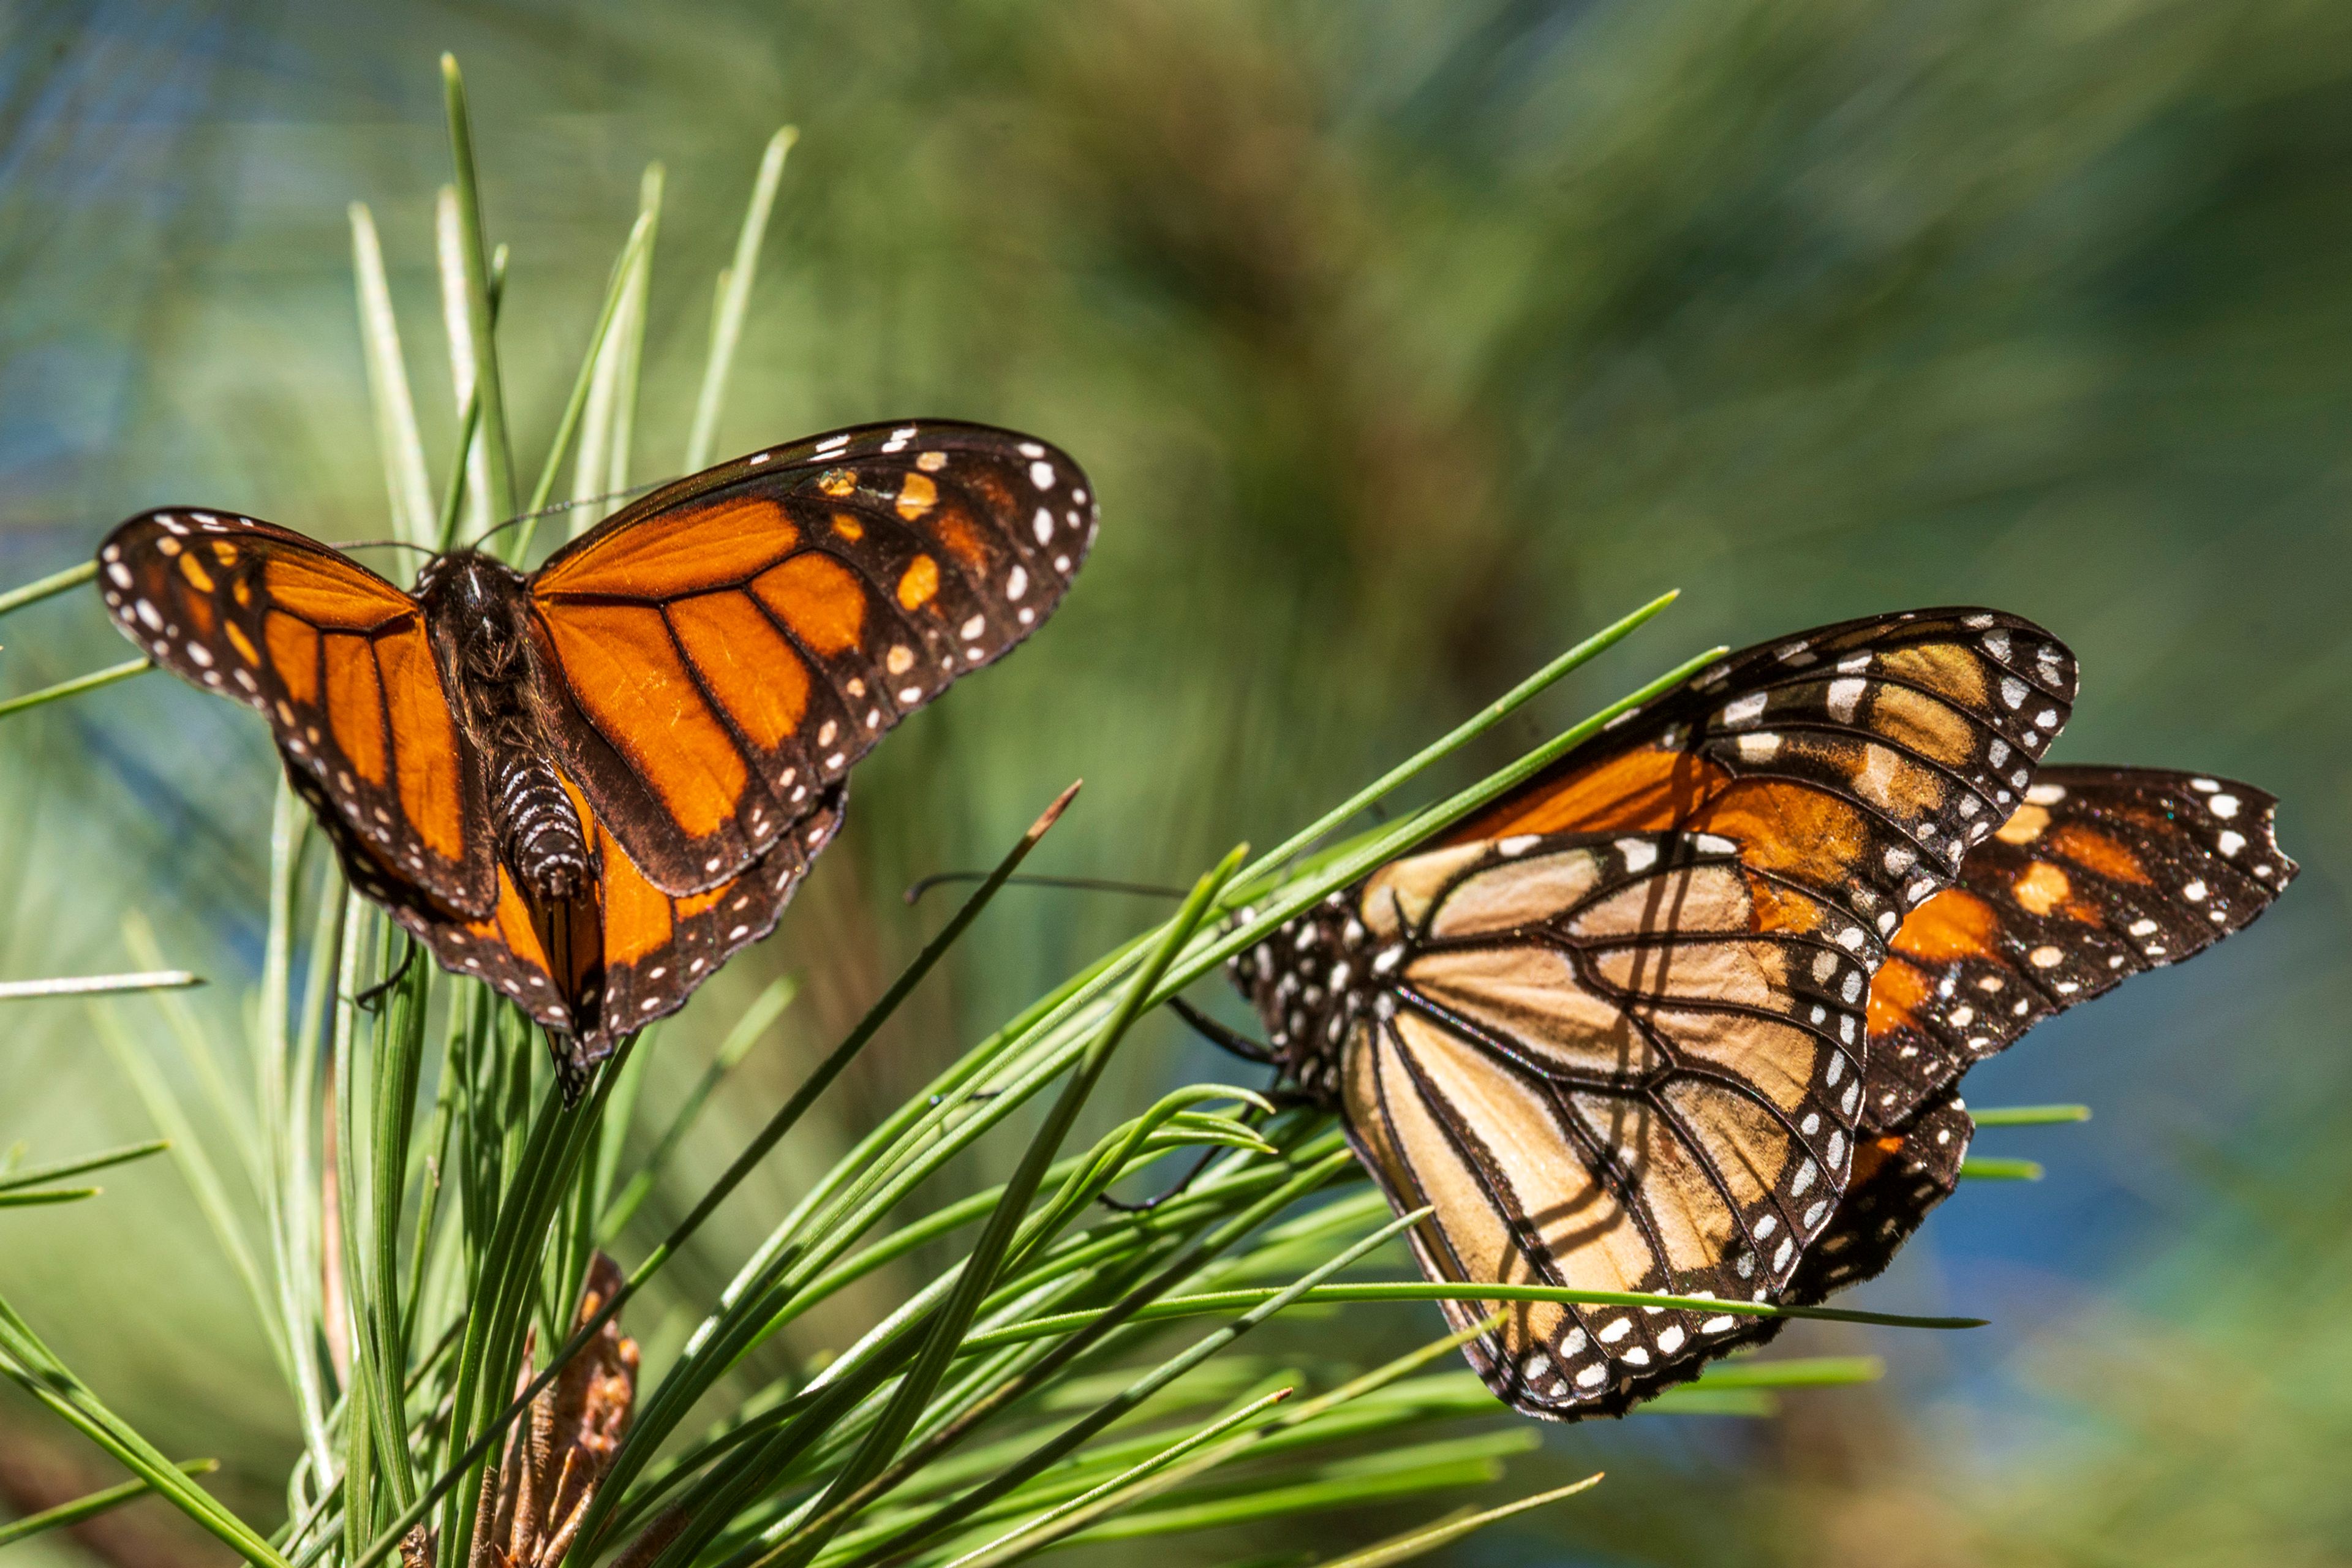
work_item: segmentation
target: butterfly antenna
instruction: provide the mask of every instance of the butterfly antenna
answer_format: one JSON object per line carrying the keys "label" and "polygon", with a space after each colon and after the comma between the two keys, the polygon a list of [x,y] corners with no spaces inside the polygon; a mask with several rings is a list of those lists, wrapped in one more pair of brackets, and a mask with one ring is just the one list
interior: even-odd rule
{"label": "butterfly antenna", "polygon": [[394,548],[412,550],[430,555],[439,553],[431,547],[407,541],[389,539],[340,542],[331,547],[345,552],[375,548]]}
{"label": "butterfly antenna", "polygon": [[381,1012],[383,997],[404,978],[415,960],[418,948],[415,940],[403,932],[405,943],[401,960],[391,973],[379,982],[357,994],[352,999],[353,1005],[358,1009],[373,1013]]}
{"label": "butterfly antenna", "polygon": [[499,533],[526,521],[583,507],[627,499],[646,493],[673,482],[672,479],[665,479],[618,490],[554,504],[509,518],[488,530],[471,543],[477,548]]}
{"label": "butterfly antenna", "polygon": [[[1098,1194],[1097,1203],[1122,1215],[1149,1213],[1184,1193],[1193,1184],[1217,1155],[1224,1152],[1222,1148],[1213,1147],[1204,1151],[1184,1175],[1162,1192],[1148,1199],[1131,1202],[1115,1198],[1107,1194]],[[1274,1111],[1314,1106],[1315,1100],[1297,1090],[1282,1089],[1278,1081],[1265,1091]],[[1260,1112],[1255,1108],[1244,1113],[1244,1119],[1254,1123]],[[1177,1002],[1179,1011],[1192,1018],[1192,1010]]]}
{"label": "butterfly antenna", "polygon": [[1192,1029],[1209,1041],[1242,1059],[1260,1065],[1278,1065],[1276,1057],[1268,1047],[1206,1016],[1179,996],[1171,996],[1166,1005]]}
{"label": "butterfly antenna", "polygon": [[1218,1154],[1225,1152],[1222,1148],[1213,1147],[1204,1151],[1185,1173],[1168,1188],[1148,1199],[1131,1202],[1112,1197],[1107,1193],[1098,1194],[1097,1202],[1105,1207],[1120,1214],[1143,1214],[1150,1212],[1187,1191]]}
{"label": "butterfly antenna", "polygon": [[[1188,890],[1155,884],[1108,879],[1034,875],[1014,875],[1004,879],[1007,883],[1081,890],[1108,892],[1178,900],[1187,897]],[[987,879],[991,873],[970,871],[948,871],[926,877],[908,886],[902,898],[911,907],[931,888],[961,882],[976,882]]]}

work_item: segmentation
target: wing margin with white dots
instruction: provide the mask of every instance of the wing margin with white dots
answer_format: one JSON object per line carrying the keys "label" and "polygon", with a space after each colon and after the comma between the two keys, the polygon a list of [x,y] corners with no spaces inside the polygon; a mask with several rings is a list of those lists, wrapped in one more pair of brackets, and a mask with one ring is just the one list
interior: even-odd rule
{"label": "wing margin with white dots", "polygon": [[2070,765],[2042,768],[2017,810],[1965,859],[1958,883],[1912,913],[1894,938],[1890,961],[1874,978],[1869,1025],[1874,1081],[1864,1118],[1872,1127],[1903,1128],[1921,1105],[2047,1018],[2111,990],[2129,976],[2191,957],[2258,919],[2299,869],[2276,843],[2274,796],[2232,779],[2158,769]]}
{"label": "wing margin with white dots", "polygon": [[111,532],[98,552],[101,597],[120,630],[156,662],[202,689],[245,702],[268,721],[289,774],[321,815],[344,831],[336,840],[348,874],[363,891],[390,901],[408,884],[449,910],[483,914],[496,900],[496,856],[482,766],[457,722],[417,602],[408,594],[333,549],[278,525],[213,509],[169,507],[133,516]]}
{"label": "wing margin with white dots", "polygon": [[1448,843],[1533,831],[1685,828],[1734,837],[1758,869],[1814,880],[1883,942],[1911,910],[1952,881],[1965,855],[2011,813],[2070,712],[2078,672],[2063,643],[2026,619],[1995,610],[1961,606],[1871,616],[1771,639],[1728,656],[1649,704],[1631,710],[1518,789],[1449,832]]}

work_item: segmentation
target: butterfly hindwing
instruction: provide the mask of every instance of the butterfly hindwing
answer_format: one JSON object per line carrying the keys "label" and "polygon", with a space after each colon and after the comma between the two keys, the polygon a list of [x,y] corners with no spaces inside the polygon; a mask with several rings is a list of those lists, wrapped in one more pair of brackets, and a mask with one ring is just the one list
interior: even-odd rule
{"label": "butterfly hindwing", "polygon": [[1818,1304],[1832,1292],[1879,1275],[1935,1207],[1954,1192],[1976,1125],[1958,1098],[1948,1092],[1924,1107],[1903,1132],[1866,1135],[1858,1144],[1848,1187],[1831,1223],[1811,1248],[1790,1285],[1787,1300],[1797,1305]]}
{"label": "butterfly hindwing", "polygon": [[656,888],[684,897],[732,879],[772,845],[888,729],[957,678],[1010,650],[1055,609],[1092,541],[1097,510],[1084,473],[1062,452],[1018,433],[941,420],[866,426],[750,456],[652,494],[558,552],[531,578],[530,594],[543,662],[562,674],[563,689],[550,694],[551,739],[590,805]]}
{"label": "butterfly hindwing", "polygon": [[595,914],[574,932],[551,929],[548,918],[534,914],[502,867],[495,909],[482,918],[462,920],[415,903],[392,906],[395,918],[451,971],[481,979],[524,1008],[540,1024],[567,1039],[560,1068],[576,1083],[627,1035],[676,1011],[733,953],[769,934],[815,858],[839,830],[847,785],[835,784],[758,861],[731,881],[697,895],[676,897],[652,887],[607,831],[594,828]]}
{"label": "butterfly hindwing", "polygon": [[[1755,878],[1727,840],[1694,834],[1532,837],[1435,850],[1392,862],[1340,908],[1321,910],[1286,943],[1295,962],[1252,967],[1254,994],[1281,1051],[1307,1030],[1329,1045],[1350,1134],[1401,1212],[1433,1205],[1413,1244],[1434,1277],[1746,1299],[1774,1295],[1790,1277],[1805,1241],[1826,1223],[1852,1156],[1866,967],[1829,933],[1852,925],[1833,908],[1796,922],[1784,906],[1806,895]],[[1613,1410],[1692,1374],[1710,1345],[1749,1321],[1735,1315],[1520,1304],[1469,1353],[1495,1392],[1528,1413],[1555,1419]],[[1450,1306],[1458,1325],[1476,1323],[1494,1304]]]}
{"label": "butterfly hindwing", "polygon": [[1920,1104],[1952,1085],[1970,1065],[2001,1050],[2047,1017],[2106,992],[2129,975],[2189,957],[2257,918],[2297,871],[2274,839],[2275,798],[2231,781],[2152,769],[2056,766],[2042,771],[2023,802],[1993,836],[1969,852],[1958,884],[1914,912],[1895,939],[1891,960],[1874,979],[1870,1010],[1871,1049],[1876,1072],[1865,1119],[1874,1127],[1902,1128]]}
{"label": "butterfly hindwing", "polygon": [[201,687],[243,700],[268,719],[289,772],[322,818],[336,827],[347,868],[362,889],[389,903],[428,900],[452,910],[486,914],[495,902],[496,858],[480,764],[457,728],[416,600],[347,557],[287,529],[233,514],[175,507],[140,514],[117,528],[99,552],[101,595],[119,627],[158,663]]}

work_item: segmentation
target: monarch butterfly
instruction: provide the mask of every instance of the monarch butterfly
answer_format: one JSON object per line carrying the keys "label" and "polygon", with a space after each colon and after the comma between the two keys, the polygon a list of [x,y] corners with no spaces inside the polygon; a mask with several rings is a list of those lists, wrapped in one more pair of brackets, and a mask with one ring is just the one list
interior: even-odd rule
{"label": "monarch butterfly", "polygon": [[675,1009],[734,952],[771,931],[797,882],[841,823],[848,768],[898,720],[1021,642],[1055,608],[1095,537],[1097,512],[1085,474],[1063,453],[1026,435],[965,423],[923,421],[859,426],[751,454],[656,489],[562,549],[528,576],[474,549],[436,556],[407,592],[330,547],[251,517],[182,506],[148,511],[120,525],[99,551],[103,600],[122,632],[164,668],[266,715],[289,777],[334,843],[347,877],[454,972],[484,978],[545,1026],[568,1093],[626,1036]]}
{"label": "monarch butterfly", "polygon": [[[1973,1126],[1954,1089],[1966,1066],[2131,972],[2185,957],[2257,916],[2295,871],[2272,838],[2273,799],[2239,784],[2136,770],[2037,767],[2071,710],[2076,662],[2057,638],[2018,616],[1957,607],[1858,620],[1800,634],[1733,655],[1603,731],[1469,820],[1287,923],[1232,963],[1286,1079],[1339,1113],[1357,1153],[1399,1213],[1434,1209],[1409,1236],[1423,1271],[1438,1281],[1520,1283],[1802,1304],[1877,1271],[1955,1182]],[[1464,1348],[1492,1391],[1525,1414],[1559,1420],[1621,1412],[1779,1325],[1733,1312],[1463,1301],[1444,1304],[1457,1329],[1507,1314]]]}

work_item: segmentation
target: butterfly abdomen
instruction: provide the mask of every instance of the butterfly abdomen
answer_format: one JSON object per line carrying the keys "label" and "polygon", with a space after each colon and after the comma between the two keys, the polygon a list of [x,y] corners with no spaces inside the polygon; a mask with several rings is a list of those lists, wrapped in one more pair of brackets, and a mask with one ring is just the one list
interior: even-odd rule
{"label": "butterfly abdomen", "polygon": [[525,580],[506,565],[475,552],[464,552],[436,561],[418,583],[452,690],[453,707],[485,766],[492,817],[501,858],[536,904],[567,902],[591,887],[593,874],[585,831],[544,742],[532,700],[530,652],[524,627]]}
{"label": "butterfly abdomen", "polygon": [[569,900],[589,884],[591,867],[585,837],[556,771],[543,757],[511,750],[493,758],[491,779],[493,809],[505,858],[520,881],[536,898],[551,900]]}

